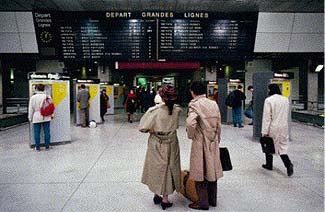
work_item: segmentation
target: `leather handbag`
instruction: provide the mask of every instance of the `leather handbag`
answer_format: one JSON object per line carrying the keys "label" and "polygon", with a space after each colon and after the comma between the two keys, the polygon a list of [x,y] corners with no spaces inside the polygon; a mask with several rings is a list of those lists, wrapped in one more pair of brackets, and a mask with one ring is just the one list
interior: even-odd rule
{"label": "leather handbag", "polygon": [[180,193],[181,193],[188,199],[194,202],[196,202],[199,200],[197,192],[196,193],[195,181],[189,179],[189,171],[187,170],[182,170],[181,173],[181,188]]}
{"label": "leather handbag", "polygon": [[228,171],[232,170],[232,165],[230,155],[228,149],[225,147],[221,147],[219,148],[220,154],[220,159],[223,171]]}
{"label": "leather handbag", "polygon": [[275,154],[273,153],[275,153],[275,149],[273,139],[270,137],[262,137],[261,136],[260,141],[262,147],[262,151],[265,153]]}

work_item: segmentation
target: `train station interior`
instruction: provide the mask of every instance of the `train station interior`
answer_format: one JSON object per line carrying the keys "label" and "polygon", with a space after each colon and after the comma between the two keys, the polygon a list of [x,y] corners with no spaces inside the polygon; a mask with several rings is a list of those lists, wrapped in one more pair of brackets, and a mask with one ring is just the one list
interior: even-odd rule
{"label": "train station interior", "polygon": [[[233,170],[223,172],[223,177],[217,181],[217,205],[208,207],[208,211],[231,212],[324,212],[324,88],[324,1],[316,0],[200,0],[0,0],[0,211],[17,212],[70,211],[87,212],[101,211],[114,212],[131,211],[148,212],[165,210],[178,212],[197,211],[189,207],[191,201],[181,192],[175,192],[167,197],[174,204],[167,209],[153,202],[153,193],[141,182],[146,156],[149,134],[139,132],[140,120],[149,108],[142,105],[146,96],[150,96],[153,107],[157,107],[153,101],[162,87],[169,85],[176,89],[176,103],[181,109],[177,133],[179,145],[181,170],[189,170],[192,140],[188,138],[186,122],[192,97],[190,90],[192,82],[199,81],[204,85],[206,97],[216,102],[220,111],[221,125],[220,147],[228,147]],[[268,86],[275,83],[289,103],[288,121],[289,155],[294,168],[294,173],[289,175],[279,156],[274,156],[273,171],[261,168],[266,159],[261,147],[264,102],[268,95]],[[44,143],[45,135],[41,133],[41,147],[39,152],[35,140],[35,124],[29,119],[32,96],[37,95],[38,84],[43,84],[45,94],[51,97],[55,109],[50,121],[50,148]],[[228,95],[241,87],[246,97],[241,106],[242,128],[234,127],[233,109],[225,103]],[[80,97],[84,85],[89,94],[86,126],[83,125]],[[128,95],[132,89],[138,98],[131,122],[126,109]],[[101,107],[101,94],[104,88],[108,97],[108,105],[103,114]],[[246,114],[249,107],[253,112],[253,118]],[[248,86],[253,86],[254,92],[249,91]]]}

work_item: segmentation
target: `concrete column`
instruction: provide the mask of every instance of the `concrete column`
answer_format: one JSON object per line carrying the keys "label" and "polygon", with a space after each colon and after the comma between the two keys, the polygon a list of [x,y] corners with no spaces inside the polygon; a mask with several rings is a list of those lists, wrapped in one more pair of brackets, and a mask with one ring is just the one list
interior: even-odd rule
{"label": "concrete column", "polygon": [[309,72],[308,75],[308,83],[307,81],[308,89],[308,96],[307,94],[308,102],[307,109],[313,111],[317,111],[318,92],[318,73],[313,72]]}
{"label": "concrete column", "polygon": [[63,72],[64,64],[63,62],[59,62],[58,60],[40,60],[36,62],[36,72],[49,73],[61,73]]}
{"label": "concrete column", "polygon": [[201,81],[201,71],[202,70],[198,69],[194,71],[193,76],[193,81]]}
{"label": "concrete column", "polygon": [[110,70],[108,66],[99,65],[98,68],[98,80],[99,78],[101,82],[106,82],[110,81],[109,78],[110,74]]}
{"label": "concrete column", "polygon": [[272,61],[270,60],[252,60],[254,61],[249,61],[245,66],[245,71],[246,69],[245,76],[245,86],[244,91],[247,98],[246,98],[245,102],[247,105],[252,98],[252,94],[246,90],[249,85],[253,85],[253,74],[259,72],[268,72],[272,71]]}
{"label": "concrete column", "polygon": [[[1,60],[0,62],[0,107],[2,107],[3,103],[3,93],[2,86],[3,88],[2,81],[2,73]],[[1,114],[3,112],[1,111],[0,111]]]}
{"label": "concrete column", "polygon": [[205,80],[208,81],[215,81],[217,80],[217,76],[216,67],[214,66],[215,67],[210,67],[205,70]]}

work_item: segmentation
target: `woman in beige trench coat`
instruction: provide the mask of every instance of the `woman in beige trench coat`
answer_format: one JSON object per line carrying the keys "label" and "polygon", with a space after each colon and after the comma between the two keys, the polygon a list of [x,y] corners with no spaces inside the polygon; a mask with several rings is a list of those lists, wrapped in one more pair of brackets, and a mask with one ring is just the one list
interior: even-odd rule
{"label": "woman in beige trench coat", "polygon": [[182,109],[174,104],[176,97],[174,88],[170,86],[164,86],[160,94],[164,102],[149,109],[140,120],[139,129],[141,132],[150,133],[148,141],[148,145],[142,177],[142,183],[146,184],[154,194],[153,200],[156,205],[160,203],[163,210],[172,206],[172,203],[168,201],[168,195],[180,190],[180,156],[179,145],[176,130],[178,128],[179,116]]}
{"label": "woman in beige trench coat", "polygon": [[192,143],[190,161],[190,178],[196,182],[196,190],[200,199],[197,203],[193,203],[189,205],[190,208],[197,209],[208,210],[209,206],[215,207],[217,203],[216,197],[217,189],[217,180],[223,176],[222,166],[220,160],[219,146],[221,129],[221,118],[219,108],[215,101],[209,100],[205,95],[205,88],[201,82],[193,82],[190,88],[190,91],[193,98],[189,104],[188,112],[188,116],[186,120],[186,127],[188,138],[192,139]]}
{"label": "woman in beige trench coat", "polygon": [[[263,113],[262,130],[261,132],[263,137],[266,136],[273,138],[275,149],[275,153],[279,154],[284,164],[287,169],[287,175],[290,176],[293,174],[293,165],[290,160],[287,154],[288,144],[289,144],[288,125],[289,103],[287,98],[281,95],[281,92],[277,84],[270,84],[268,88],[269,88],[269,97],[265,99]],[[272,154],[265,153],[266,159],[266,164],[263,164],[262,167],[269,170],[273,170],[273,158]]]}

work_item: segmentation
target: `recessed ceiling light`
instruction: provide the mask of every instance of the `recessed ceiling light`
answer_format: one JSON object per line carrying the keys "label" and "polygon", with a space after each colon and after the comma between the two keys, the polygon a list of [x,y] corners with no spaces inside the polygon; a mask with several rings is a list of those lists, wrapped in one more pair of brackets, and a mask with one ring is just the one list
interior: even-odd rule
{"label": "recessed ceiling light", "polygon": [[324,65],[318,65],[315,70],[315,72],[319,72],[323,69]]}

